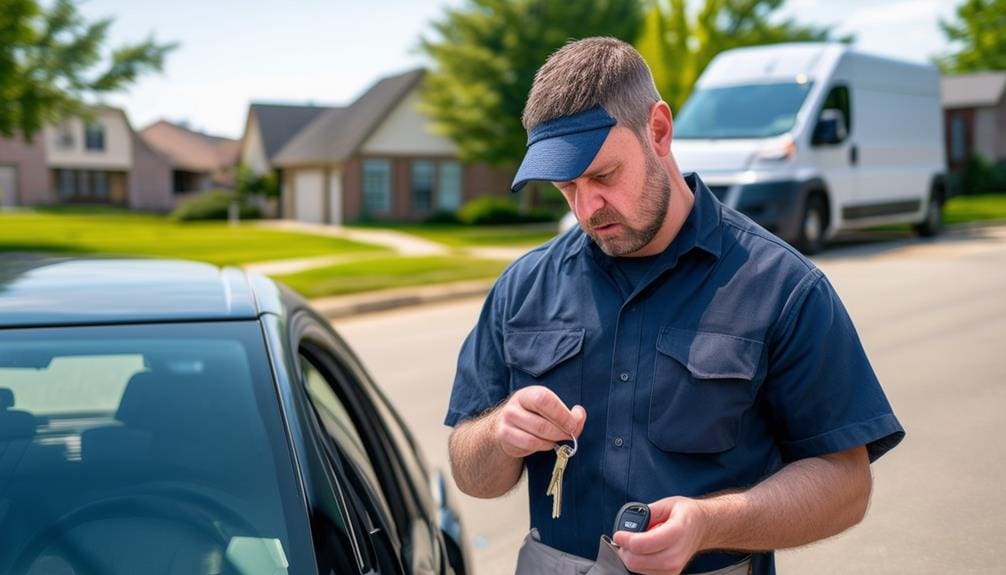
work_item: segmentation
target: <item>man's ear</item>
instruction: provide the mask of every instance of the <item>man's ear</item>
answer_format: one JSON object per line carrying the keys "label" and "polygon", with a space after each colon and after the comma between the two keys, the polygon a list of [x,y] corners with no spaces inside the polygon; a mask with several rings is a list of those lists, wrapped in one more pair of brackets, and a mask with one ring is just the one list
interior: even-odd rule
{"label": "man's ear", "polygon": [[659,101],[651,105],[649,123],[649,133],[650,143],[658,157],[665,157],[670,153],[670,149],[673,132],[673,124],[672,115],[669,107],[665,101]]}

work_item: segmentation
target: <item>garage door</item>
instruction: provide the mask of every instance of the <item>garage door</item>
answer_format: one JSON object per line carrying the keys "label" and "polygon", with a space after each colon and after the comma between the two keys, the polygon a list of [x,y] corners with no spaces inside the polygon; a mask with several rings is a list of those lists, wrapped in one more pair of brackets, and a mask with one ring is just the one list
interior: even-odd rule
{"label": "garage door", "polygon": [[323,180],[323,172],[319,170],[303,170],[296,173],[294,179],[294,186],[295,218],[299,221],[311,223],[323,223],[325,216],[323,209],[324,205],[323,198],[324,187]]}
{"label": "garage door", "polygon": [[16,204],[17,188],[17,171],[15,167],[9,166],[0,166],[0,207],[12,206]]}

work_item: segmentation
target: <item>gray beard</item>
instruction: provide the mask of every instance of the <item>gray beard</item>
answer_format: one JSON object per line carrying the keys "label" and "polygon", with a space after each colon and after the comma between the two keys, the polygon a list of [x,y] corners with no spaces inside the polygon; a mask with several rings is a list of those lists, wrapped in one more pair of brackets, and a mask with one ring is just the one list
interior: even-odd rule
{"label": "gray beard", "polygon": [[[660,168],[653,154],[649,152],[646,159],[646,180],[644,184],[644,193],[641,198],[641,214],[644,220],[643,226],[639,228],[630,227],[619,213],[611,209],[603,208],[594,214],[583,227],[585,231],[607,256],[620,257],[636,252],[650,243],[662,226],[668,209],[671,190],[669,177],[665,171]],[[616,223],[623,225],[623,232],[618,236],[602,238],[593,231],[596,227]]]}

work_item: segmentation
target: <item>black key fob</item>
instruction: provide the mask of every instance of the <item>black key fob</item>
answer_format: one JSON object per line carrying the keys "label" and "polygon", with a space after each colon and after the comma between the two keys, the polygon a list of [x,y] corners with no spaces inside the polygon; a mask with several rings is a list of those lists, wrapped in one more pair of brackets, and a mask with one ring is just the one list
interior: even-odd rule
{"label": "black key fob", "polygon": [[642,532],[646,530],[649,524],[650,516],[650,512],[649,508],[646,504],[637,502],[631,502],[624,505],[617,514],[613,532],[621,531],[638,532]]}

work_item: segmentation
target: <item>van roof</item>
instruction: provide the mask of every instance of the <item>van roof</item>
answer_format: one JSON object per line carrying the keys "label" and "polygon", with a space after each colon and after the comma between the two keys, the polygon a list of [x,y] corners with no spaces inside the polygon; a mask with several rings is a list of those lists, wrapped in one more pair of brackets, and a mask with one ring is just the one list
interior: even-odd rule
{"label": "van roof", "polygon": [[912,63],[857,51],[848,45],[837,42],[802,42],[740,48],[722,52],[707,66],[695,86],[703,88],[780,81],[793,81],[802,75],[809,81],[827,79],[843,59],[856,58],[857,75],[871,78],[870,84],[897,69],[898,82],[906,81],[905,75],[913,78],[910,83],[919,85],[927,92],[938,94],[938,83],[935,79],[938,73],[934,66]]}

